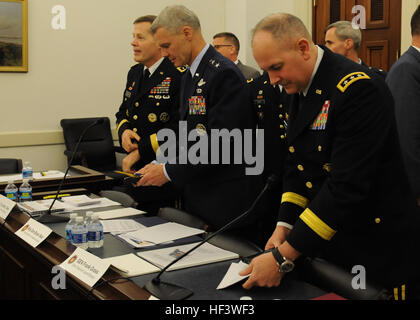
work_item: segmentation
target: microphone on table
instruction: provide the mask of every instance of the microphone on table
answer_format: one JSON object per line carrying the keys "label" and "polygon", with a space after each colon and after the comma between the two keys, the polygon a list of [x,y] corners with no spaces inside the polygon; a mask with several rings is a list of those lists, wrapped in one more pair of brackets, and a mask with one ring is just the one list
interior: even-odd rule
{"label": "microphone on table", "polygon": [[60,192],[67,176],[69,170],[83,138],[87,134],[88,130],[97,125],[104,123],[104,119],[102,118],[93,122],[84,129],[77,142],[72,154],[71,159],[67,167],[66,171],[62,180],[61,181],[54,198],[48,210],[35,220],[39,222],[44,223],[52,223],[67,222],[69,219],[69,217],[62,215],[54,215],[51,213],[54,204],[58,198]]}
{"label": "microphone on table", "polygon": [[273,174],[268,179],[263,189],[248,210],[212,234],[207,237],[202,241],[191,249],[180,256],[163,268],[155,278],[145,284],[144,289],[145,289],[154,296],[162,300],[182,300],[187,298],[193,294],[191,290],[172,284],[160,281],[160,278],[167,269],[210,240],[217,235],[225,231],[253,212],[257,204],[266,192],[274,187],[278,182],[278,177]]}

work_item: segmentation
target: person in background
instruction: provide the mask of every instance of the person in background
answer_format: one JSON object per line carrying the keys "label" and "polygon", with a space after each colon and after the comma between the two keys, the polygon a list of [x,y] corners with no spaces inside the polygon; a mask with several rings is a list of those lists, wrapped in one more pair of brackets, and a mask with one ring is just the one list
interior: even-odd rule
{"label": "person in background", "polygon": [[[152,33],[163,54],[176,66],[188,65],[189,69],[184,74],[181,90],[180,120],[186,124],[187,132],[195,132],[200,136],[208,136],[209,142],[214,130],[236,130],[255,129],[255,123],[252,116],[252,108],[245,79],[238,68],[229,60],[219,53],[204,40],[199,19],[192,11],[183,6],[168,6],[162,11],[152,25]],[[261,176],[247,176],[244,163],[234,163],[232,156],[230,162],[225,164],[222,159],[223,151],[216,155],[218,164],[213,157],[217,150],[209,150],[206,161],[200,159],[199,163],[192,163],[191,152],[181,151],[175,162],[150,164],[138,171],[143,176],[137,185],[142,186],[162,186],[170,181],[183,191],[184,211],[200,218],[213,230],[219,229],[246,211],[250,206],[262,188]],[[260,231],[255,227],[260,211],[256,210],[246,219],[237,223],[229,232],[255,242],[260,238]],[[187,161],[183,163],[182,158],[184,154]],[[233,150],[233,143],[231,139],[230,150]],[[181,145],[187,141],[180,141]]]}
{"label": "person in background", "polygon": [[[122,103],[116,115],[117,131],[121,145],[128,154],[122,162],[124,172],[133,173],[156,158],[157,144],[156,133],[163,128],[169,128],[176,129],[178,120],[180,80],[183,69],[177,70],[170,61],[162,56],[160,48],[155,42],[149,28],[157,16],[148,15],[140,17],[134,21],[133,39],[131,43],[134,55],[134,60],[138,63],[129,70]],[[160,206],[172,204],[176,198],[176,192],[170,184],[162,188],[151,187],[143,188],[133,188],[131,184],[126,184],[123,191],[129,194],[139,202],[140,208],[151,213],[156,213]],[[143,207],[147,203],[152,205]]]}
{"label": "person in background", "polygon": [[278,177],[279,183],[271,189],[269,191],[266,199],[268,207],[266,216],[261,217],[263,227],[264,239],[268,239],[272,233],[273,228],[276,224],[281,199],[282,189],[282,183],[284,162],[287,150],[286,145],[289,97],[281,85],[276,84],[272,84],[268,73],[264,71],[264,74],[256,79],[250,80],[248,84],[251,94],[251,100],[253,104],[255,121],[257,122],[258,131],[257,135],[264,131],[264,165],[263,180],[265,181],[273,174]]}
{"label": "person in background", "polygon": [[230,60],[236,64],[243,74],[246,80],[257,79],[261,74],[258,70],[250,66],[244,65],[238,58],[240,47],[240,43],[238,38],[232,33],[227,32],[217,33],[219,34],[214,35],[213,40],[213,46],[217,51]]}
{"label": "person in background", "polygon": [[393,95],[395,102],[395,109],[397,125],[403,156],[413,190],[415,196],[420,207],[420,13],[420,5],[413,15],[411,21],[412,45],[392,67],[386,79],[386,81]]}
{"label": "person in background", "polygon": [[326,28],[325,41],[326,47],[335,53],[340,54],[353,61],[364,66],[383,78],[385,80],[387,73],[384,71],[375,67],[368,66],[360,59],[358,55],[358,51],[361,45],[362,41],[362,34],[359,28],[354,28],[351,22],[347,21],[338,21],[331,24]]}

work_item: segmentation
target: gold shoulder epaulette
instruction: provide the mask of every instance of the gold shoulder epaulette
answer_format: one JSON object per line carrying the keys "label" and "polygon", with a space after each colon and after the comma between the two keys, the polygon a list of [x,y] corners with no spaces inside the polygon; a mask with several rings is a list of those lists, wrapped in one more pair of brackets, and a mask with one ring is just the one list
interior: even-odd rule
{"label": "gold shoulder epaulette", "polygon": [[337,87],[340,91],[344,93],[348,88],[350,85],[359,80],[366,79],[371,79],[366,73],[362,72],[354,72],[356,73],[352,73],[346,76],[341,80],[337,86]]}
{"label": "gold shoulder epaulette", "polygon": [[183,66],[179,67],[177,67],[177,70],[182,73],[186,71],[187,69],[187,67]]}

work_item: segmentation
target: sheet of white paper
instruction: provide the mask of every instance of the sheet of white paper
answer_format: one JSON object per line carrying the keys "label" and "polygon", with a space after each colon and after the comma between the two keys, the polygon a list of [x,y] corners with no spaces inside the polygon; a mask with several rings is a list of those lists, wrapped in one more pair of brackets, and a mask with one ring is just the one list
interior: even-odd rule
{"label": "sheet of white paper", "polygon": [[250,276],[249,275],[245,276],[241,276],[238,274],[249,266],[245,263],[241,261],[238,263],[232,263],[224,277],[220,283],[217,288],[219,290],[224,289],[232,285],[237,283],[246,278]]}
{"label": "sheet of white paper", "polygon": [[132,232],[140,229],[147,228],[134,220],[126,219],[119,219],[117,220],[101,220],[101,224],[103,225],[103,232],[108,233],[118,234]]}
{"label": "sheet of white paper", "polygon": [[[33,174],[33,178],[34,180],[38,180],[56,178],[60,178],[64,177],[64,173],[59,171],[54,171],[50,170],[52,171],[47,171],[45,176],[44,176],[39,172],[34,172]],[[17,174],[7,175],[0,175],[0,182],[7,182],[10,180],[14,181],[21,180],[23,179],[21,173]],[[70,176],[69,174],[66,176]]]}
{"label": "sheet of white paper", "polygon": [[7,182],[11,180],[11,181],[22,180],[22,174],[15,174],[11,175],[0,175],[0,182]]}
{"label": "sheet of white paper", "polygon": [[[44,174],[44,175],[40,172],[34,172],[33,174],[33,178],[36,180],[48,179],[57,178],[63,178],[65,173],[55,170],[51,170],[43,172]],[[67,177],[71,176],[68,173]]]}
{"label": "sheet of white paper", "polygon": [[205,231],[200,229],[188,227],[177,223],[169,222],[171,223],[166,223],[128,233],[126,235],[133,239],[140,241],[146,241],[158,244],[170,241],[187,237],[204,233]]}
{"label": "sheet of white paper", "polygon": [[118,209],[100,212],[96,212],[98,215],[100,220],[116,219],[119,218],[125,217],[145,214],[146,212],[132,208],[121,208],[123,209]]}
{"label": "sheet of white paper", "polygon": [[131,253],[126,255],[109,258],[103,259],[106,262],[116,267],[118,272],[125,276],[130,277],[138,276],[152,273],[161,271],[160,269],[148,262]]}

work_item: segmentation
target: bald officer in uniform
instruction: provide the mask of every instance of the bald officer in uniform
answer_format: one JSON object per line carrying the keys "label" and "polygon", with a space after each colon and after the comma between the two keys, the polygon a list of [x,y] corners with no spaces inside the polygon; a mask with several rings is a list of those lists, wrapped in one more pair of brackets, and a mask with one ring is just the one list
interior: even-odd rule
{"label": "bald officer in uniform", "polygon": [[[176,66],[189,65],[190,67],[185,73],[181,92],[182,102],[180,109],[180,118],[187,124],[187,131],[209,136],[213,129],[242,130],[255,128],[246,80],[234,63],[223,56],[205,41],[201,32],[200,21],[194,13],[183,6],[169,6],[163,10],[153,24],[152,29],[155,39],[163,51],[163,55],[169,58]],[[248,209],[262,187],[258,176],[246,176],[244,164],[233,164],[233,157],[230,164],[221,164],[221,154],[218,158],[220,164],[215,164],[209,153],[208,164],[200,163],[196,165],[189,161],[184,165],[180,159],[175,163],[151,164],[139,171],[143,176],[138,185],[163,185],[170,181],[184,190],[183,195],[186,211],[201,218],[214,229],[218,229],[237,217]],[[260,235],[255,227],[258,211],[234,227],[230,230],[252,240]]]}
{"label": "bald officer in uniform", "polygon": [[[128,154],[123,160],[123,171],[133,173],[156,158],[157,144],[156,133],[163,128],[176,128],[178,120],[179,94],[179,87],[182,69],[177,70],[168,59],[162,57],[160,48],[156,44],[150,31],[150,27],[156,16],[149,15],[135,19],[132,45],[134,52],[134,60],[139,63],[131,68],[128,74],[126,87],[124,92],[123,101],[116,116],[117,120],[117,130],[121,145]],[[158,201],[152,208],[143,208],[155,213],[159,206],[173,204],[174,197],[174,189],[169,185],[163,188],[150,187],[133,189],[129,184],[125,191],[134,197],[140,204]]]}
{"label": "bald officer in uniform", "polygon": [[412,195],[402,160],[394,116],[392,96],[383,80],[368,75],[365,68],[356,64],[324,47],[315,46],[308,31],[300,19],[290,14],[275,14],[265,18],[255,26],[252,45],[254,57],[262,69],[268,71],[272,83],[282,84],[288,94],[294,94],[291,106],[287,136],[288,152],[285,167],[284,191],[277,226],[265,248],[273,250],[254,259],[242,275],[251,274],[243,286],[248,289],[254,286],[278,286],[285,274],[293,270],[295,260],[301,255],[312,257],[321,257],[345,269],[350,273],[354,266],[363,266],[366,272],[366,281],[383,287],[393,294],[395,299],[417,299],[419,292],[419,262],[418,247],[420,231],[419,213]]}
{"label": "bald officer in uniform", "polygon": [[282,191],[282,180],[284,168],[284,162],[286,154],[286,144],[288,112],[288,105],[290,98],[282,87],[276,84],[272,85],[268,73],[264,72],[262,76],[248,81],[253,105],[254,116],[258,127],[258,131],[264,130],[264,165],[263,180],[265,181],[273,174],[278,177],[279,183],[268,191],[267,198],[269,208],[265,216],[260,218],[265,239],[268,239],[277,220]]}

